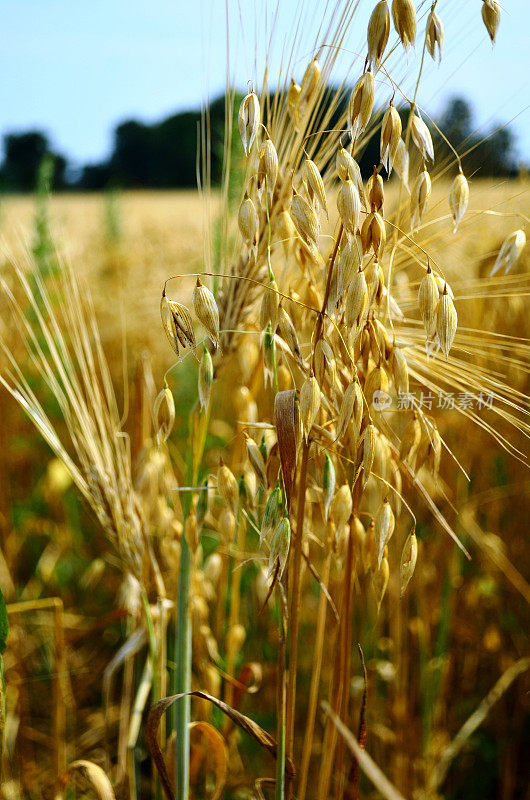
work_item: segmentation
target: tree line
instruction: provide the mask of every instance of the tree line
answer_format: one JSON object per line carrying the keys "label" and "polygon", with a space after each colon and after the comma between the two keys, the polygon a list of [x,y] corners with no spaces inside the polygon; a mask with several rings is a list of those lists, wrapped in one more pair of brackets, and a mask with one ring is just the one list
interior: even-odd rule
{"label": "tree line", "polygon": [[[149,124],[133,119],[122,122],[114,129],[112,150],[108,159],[100,163],[86,165],[75,171],[66,157],[54,151],[46,135],[40,131],[7,134],[4,138],[4,157],[0,169],[0,189],[5,192],[30,192],[35,188],[39,166],[46,155],[53,164],[52,189],[57,190],[101,190],[113,187],[127,189],[161,189],[195,187],[197,182],[196,163],[198,134],[201,118],[200,111],[189,111],[170,116],[160,122]],[[450,164],[449,174],[456,169],[454,155],[446,140],[463,156],[462,164],[466,176],[514,176],[518,173],[514,133],[509,127],[503,126],[484,134],[474,132],[472,109],[464,98],[452,98],[432,129],[437,165]],[[225,97],[221,96],[211,104],[209,111],[211,142],[211,181],[214,186],[221,181],[225,124]],[[359,160],[362,173],[366,178],[379,161],[379,130],[367,144]],[[336,113],[336,119],[344,109],[339,107]],[[408,109],[401,112],[405,121]],[[236,114],[240,97],[236,97]],[[446,138],[441,137],[438,127]]]}

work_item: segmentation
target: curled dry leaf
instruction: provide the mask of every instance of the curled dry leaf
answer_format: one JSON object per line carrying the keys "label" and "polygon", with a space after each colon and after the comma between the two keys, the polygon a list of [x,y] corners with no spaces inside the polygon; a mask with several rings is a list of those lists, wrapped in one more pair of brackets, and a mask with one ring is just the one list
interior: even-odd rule
{"label": "curled dry leaf", "polygon": [[295,389],[276,393],[274,409],[275,424],[283,478],[288,509],[290,508],[295,477],[297,445],[296,438],[296,430],[298,411],[298,406]]}
{"label": "curled dry leaf", "polygon": [[[168,800],[176,800],[164,759],[157,740],[158,728],[162,717],[174,702],[187,696],[191,696],[203,699],[211,703],[221,710],[235,724],[275,758],[277,754],[277,747],[275,739],[255,722],[222,701],[202,691],[193,691],[165,697],[158,701],[150,708],[146,724],[146,739],[154,762],[160,777],[161,784]],[[285,763],[285,773],[292,778],[295,774],[295,769],[291,760],[286,756]],[[113,793],[107,797],[101,798],[101,800],[115,800]]]}

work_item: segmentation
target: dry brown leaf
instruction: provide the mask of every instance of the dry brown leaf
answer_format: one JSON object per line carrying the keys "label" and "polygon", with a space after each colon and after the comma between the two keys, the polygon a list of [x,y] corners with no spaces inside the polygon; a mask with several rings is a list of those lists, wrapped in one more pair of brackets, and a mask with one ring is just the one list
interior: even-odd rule
{"label": "dry brown leaf", "polygon": [[225,740],[221,733],[209,723],[202,721],[195,721],[190,723],[190,730],[195,730],[207,739],[209,744],[215,766],[215,785],[210,800],[219,800],[222,794],[226,781],[228,766],[228,752]]}
{"label": "dry brown leaf", "polygon": [[[168,774],[165,762],[157,740],[158,726],[163,715],[174,702],[186,696],[194,696],[208,701],[217,707],[240,728],[271,754],[275,759],[277,750],[275,739],[252,720],[234,709],[222,701],[202,691],[192,691],[162,698],[150,708],[146,725],[146,736],[152,757],[160,777],[161,783],[168,800],[175,800],[174,792]],[[285,764],[285,772],[291,778],[295,776],[295,770],[292,761],[286,757]]]}
{"label": "dry brown leaf", "polygon": [[284,483],[288,508],[290,508],[296,468],[296,412],[296,390],[288,390],[276,393],[274,410],[275,416],[275,423]]}

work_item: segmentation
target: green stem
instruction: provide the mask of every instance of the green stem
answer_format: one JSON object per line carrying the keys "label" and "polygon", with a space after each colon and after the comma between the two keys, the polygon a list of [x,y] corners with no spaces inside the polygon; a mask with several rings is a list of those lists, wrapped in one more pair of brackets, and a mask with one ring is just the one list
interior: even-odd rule
{"label": "green stem", "polygon": [[[191,621],[189,613],[189,595],[191,564],[191,555],[189,546],[184,536],[181,540],[181,547],[179,573],[175,657],[175,694],[189,693],[191,689],[191,665],[192,661],[191,638]],[[176,732],[176,764],[177,800],[187,800],[189,789],[189,726],[191,715],[191,699],[189,695],[175,702],[174,728]]]}

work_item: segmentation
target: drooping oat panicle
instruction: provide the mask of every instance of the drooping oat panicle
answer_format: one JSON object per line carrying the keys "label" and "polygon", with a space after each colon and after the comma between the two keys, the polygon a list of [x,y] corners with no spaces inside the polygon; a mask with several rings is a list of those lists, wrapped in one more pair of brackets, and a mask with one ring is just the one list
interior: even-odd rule
{"label": "drooping oat panicle", "polygon": [[306,157],[304,164],[304,179],[310,192],[316,199],[323,212],[328,216],[326,194],[323,179],[315,163],[310,159]]}
{"label": "drooping oat panicle", "polygon": [[245,155],[249,156],[254,141],[261,122],[261,116],[259,100],[256,94],[252,91],[245,96],[242,101],[239,110],[238,121],[239,129],[244,149]]}
{"label": "drooping oat panicle", "polygon": [[432,187],[430,175],[426,170],[422,170],[416,179],[410,198],[411,222],[411,229],[413,232],[418,230],[425,212],[431,195]]}
{"label": "drooping oat panicle", "polygon": [[264,186],[266,187],[269,207],[272,203],[273,196],[277,181],[279,164],[277,151],[267,131],[266,137],[262,145],[259,156],[257,175],[258,198],[260,197]]}
{"label": "drooping oat panicle", "polygon": [[396,152],[393,163],[393,167],[397,173],[403,185],[408,193],[410,194],[409,181],[409,155],[403,139],[399,139],[396,150]]}
{"label": "drooping oat panicle", "polygon": [[457,314],[453,300],[445,288],[443,293],[439,301],[436,317],[436,330],[442,351],[447,358],[455,337],[457,328]]}
{"label": "drooping oat panicle", "polygon": [[256,442],[249,436],[245,434],[245,441],[247,456],[250,463],[258,479],[264,488],[267,489],[268,484],[266,466],[263,456]]}
{"label": "drooping oat panicle", "polygon": [[508,236],[503,243],[500,249],[491,273],[491,276],[495,275],[499,270],[503,269],[506,275],[510,271],[519,258],[526,245],[526,235],[524,231],[519,229]]}
{"label": "drooping oat panicle", "polygon": [[347,524],[352,512],[353,504],[352,494],[350,488],[347,484],[343,484],[337,491],[333,500],[331,511],[331,518],[334,524],[336,531],[336,536],[339,537],[345,525]]}
{"label": "drooping oat panicle", "polygon": [[348,109],[348,125],[350,129],[352,139],[355,141],[360,134],[364,131],[370,119],[372,113],[374,101],[375,91],[374,77],[372,71],[367,71],[361,76],[353,90],[350,99]]}
{"label": "drooping oat panicle", "polygon": [[260,530],[260,545],[269,538],[270,534],[274,532],[280,521],[283,509],[282,492],[280,487],[276,486],[269,496],[263,515]]}
{"label": "drooping oat panicle", "polygon": [[452,184],[449,195],[449,202],[454,224],[453,233],[456,233],[459,224],[466,211],[469,200],[469,185],[464,175],[459,171]]}
{"label": "drooping oat panicle", "polygon": [[199,368],[198,385],[198,392],[201,409],[207,408],[209,404],[213,379],[213,364],[211,356],[206,347],[204,349]]}
{"label": "drooping oat panicle", "polygon": [[237,514],[239,502],[239,491],[237,481],[229,467],[223,461],[220,457],[217,475],[217,487],[219,494],[234,514]]}
{"label": "drooping oat panicle", "polygon": [[345,321],[347,326],[351,328],[360,326],[364,313],[368,306],[368,291],[365,274],[360,265],[358,271],[351,281],[346,300],[345,311]]}
{"label": "drooping oat panicle", "polygon": [[306,440],[308,439],[310,432],[319,410],[321,402],[321,391],[317,379],[312,375],[304,381],[300,391],[300,415]]}
{"label": "drooping oat panicle", "polygon": [[383,558],[384,548],[388,543],[393,534],[395,525],[395,520],[393,512],[387,497],[379,508],[374,521],[374,532],[377,550],[378,564],[379,569]]}
{"label": "drooping oat panicle", "polygon": [[387,172],[388,176],[390,176],[394,162],[396,158],[399,146],[402,129],[402,124],[400,115],[392,103],[385,112],[381,125],[380,152],[380,159]]}
{"label": "drooping oat panicle", "polygon": [[[158,427],[156,434],[156,439],[158,446],[166,442],[173,428],[175,420],[175,407],[173,395],[167,385],[157,396],[154,406],[154,415],[155,423]],[[159,417],[161,410],[163,410],[163,416],[161,421]]]}
{"label": "drooping oat panicle", "polygon": [[195,354],[196,342],[191,315],[185,306],[174,301],[168,300],[164,289],[162,295],[160,309],[162,322],[166,335],[171,346],[179,359],[180,355],[180,349],[184,349],[188,348]]}
{"label": "drooping oat panicle", "polygon": [[206,330],[215,348],[219,346],[219,313],[216,301],[212,292],[197,278],[196,285],[193,294],[193,299],[194,309],[197,317]]}
{"label": "drooping oat panicle", "polygon": [[501,17],[501,11],[500,4],[495,0],[483,0],[482,12],[482,18],[491,40],[494,44]]}
{"label": "drooping oat panicle", "polygon": [[318,244],[319,230],[318,220],[314,210],[308,202],[299,194],[295,193],[292,199],[290,210],[291,216],[295,226],[303,240],[315,248]]}
{"label": "drooping oat panicle", "polygon": [[416,26],[416,11],[412,0],[393,0],[392,5],[392,15],[395,29],[406,51],[409,46],[415,42]]}
{"label": "drooping oat panicle", "polygon": [[402,598],[414,573],[417,559],[418,549],[418,544],[414,527],[406,539],[403,549],[400,564],[400,595]]}
{"label": "drooping oat panicle", "polygon": [[436,328],[436,312],[439,300],[439,294],[438,287],[430,266],[428,265],[426,274],[420,284],[418,295],[418,302],[421,316],[427,335],[431,336],[434,332]]}
{"label": "drooping oat panicle", "polygon": [[238,226],[244,240],[249,248],[254,248],[257,242],[259,227],[259,218],[254,204],[251,198],[245,193],[244,198],[239,208],[238,217]]}
{"label": "drooping oat panicle", "polygon": [[335,491],[335,485],[336,481],[335,470],[332,459],[326,452],[324,463],[322,478],[322,485],[324,501],[324,512],[325,520],[328,522],[331,504]]}
{"label": "drooping oat panicle", "polygon": [[378,67],[388,41],[390,28],[390,17],[387,2],[387,0],[380,0],[376,5],[370,17],[367,33],[368,54],[370,61],[376,69]]}
{"label": "drooping oat panicle", "polygon": [[426,124],[420,116],[416,113],[412,116],[411,129],[411,133],[413,141],[420,152],[424,160],[431,159],[429,160],[434,161],[434,149],[431,134]]}
{"label": "drooping oat panicle", "polygon": [[358,191],[352,180],[349,179],[341,183],[337,195],[337,206],[342,224],[349,238],[353,237],[359,227],[361,209],[361,205]]}
{"label": "drooping oat panicle", "polygon": [[436,60],[436,48],[438,53],[438,61],[441,61],[444,35],[443,26],[440,18],[433,8],[432,8],[427,19],[426,30],[426,47],[433,60]]}
{"label": "drooping oat panicle", "polygon": [[384,221],[380,214],[375,210],[366,216],[361,229],[361,238],[364,254],[368,253],[372,249],[375,255],[380,257],[383,253],[386,241],[386,229]]}
{"label": "drooping oat panicle", "polygon": [[278,567],[278,579],[281,579],[286,565],[289,552],[291,533],[291,526],[288,518],[284,517],[279,523],[274,531],[272,536],[268,567],[268,580],[272,578]]}

